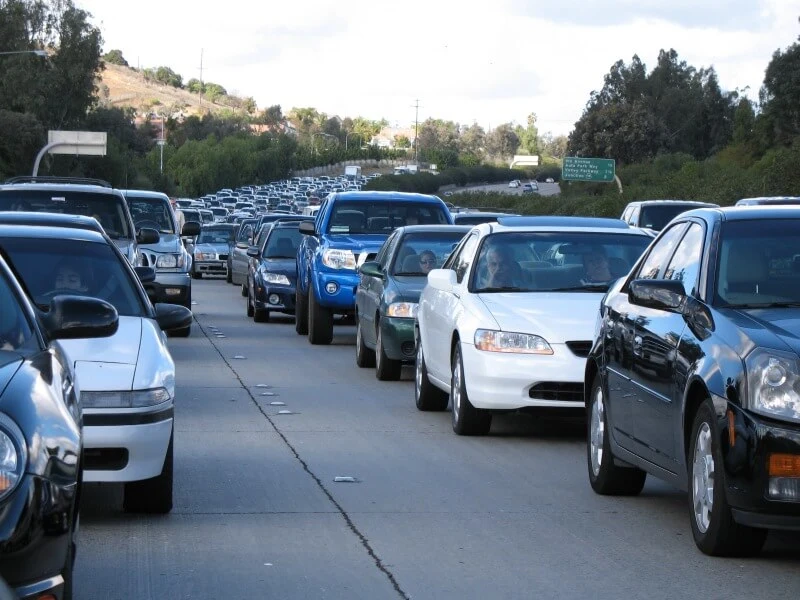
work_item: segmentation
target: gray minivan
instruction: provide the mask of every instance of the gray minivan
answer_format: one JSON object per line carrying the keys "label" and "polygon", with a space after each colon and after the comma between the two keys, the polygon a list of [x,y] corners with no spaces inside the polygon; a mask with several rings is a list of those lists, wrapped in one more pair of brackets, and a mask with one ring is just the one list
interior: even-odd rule
{"label": "gray minivan", "polygon": [[149,291],[152,295],[153,302],[165,302],[184,305],[191,310],[191,276],[192,257],[185,248],[181,236],[197,236],[200,232],[200,224],[192,221],[186,222],[179,233],[177,220],[167,195],[157,191],[137,190],[120,190],[127,202],[136,231],[147,228],[158,230],[160,236],[158,242],[150,244],[142,244],[140,248],[142,266],[150,266],[156,269],[156,279]]}
{"label": "gray minivan", "polygon": [[139,244],[150,244],[159,242],[159,234],[157,229],[136,229],[127,205],[121,192],[102,180],[65,177],[35,176],[22,176],[11,178],[0,186],[0,211],[44,212],[87,216],[95,218],[132,266],[140,265]]}

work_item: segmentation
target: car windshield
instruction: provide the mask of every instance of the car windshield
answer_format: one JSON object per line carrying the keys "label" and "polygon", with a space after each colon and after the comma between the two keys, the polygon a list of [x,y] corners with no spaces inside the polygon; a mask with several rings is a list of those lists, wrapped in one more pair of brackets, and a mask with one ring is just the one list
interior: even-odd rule
{"label": "car windshield", "polygon": [[445,224],[449,222],[445,207],[433,203],[411,202],[375,201],[336,201],[333,207],[328,226],[328,233],[335,234],[358,234],[363,233],[386,234],[401,226],[420,224]]}
{"label": "car windshield", "polygon": [[302,235],[299,230],[299,227],[279,227],[273,229],[265,241],[262,253],[263,258],[286,258],[295,259]]}
{"label": "car windshield", "polygon": [[43,310],[47,309],[53,296],[64,294],[97,297],[113,304],[121,316],[146,316],[145,306],[130,273],[126,268],[122,258],[106,243],[91,242],[61,238],[7,238],[1,242],[3,248],[9,255],[36,305]]}
{"label": "car windshield", "polygon": [[227,244],[234,240],[234,228],[206,228],[204,227],[197,239],[197,244]]}
{"label": "car windshield", "polygon": [[142,228],[152,228],[157,230],[161,233],[170,234],[175,234],[175,228],[172,216],[172,210],[168,201],[160,198],[148,197],[133,197],[127,196],[127,200],[134,223],[135,228],[138,230]]}
{"label": "car windshield", "polygon": [[30,189],[17,189],[13,187],[0,191],[0,211],[15,211],[44,212],[87,216],[96,218],[111,239],[130,239],[134,238],[129,222],[129,218],[125,203],[121,197],[111,193],[77,191],[64,189],[52,190]]}
{"label": "car windshield", "polygon": [[0,275],[0,350],[13,351],[36,347],[34,332],[28,319],[20,304],[20,300],[13,290],[9,282],[1,272]]}
{"label": "car windshield", "polygon": [[396,253],[391,272],[395,275],[411,275],[426,276],[430,270],[441,266],[464,235],[463,230],[450,232],[410,233],[404,236]]}
{"label": "car windshield", "polygon": [[646,205],[642,206],[639,221],[639,226],[659,231],[663,229],[673,218],[682,213],[697,208],[695,205],[674,204],[667,204],[663,205]]}
{"label": "car windshield", "polygon": [[717,265],[716,294],[715,302],[728,306],[748,307],[793,306],[800,304],[800,219],[784,219],[733,220],[723,223],[720,236],[720,248]]}
{"label": "car windshield", "polygon": [[199,212],[199,210],[195,209],[181,209],[184,216],[185,222],[194,221],[199,222],[197,223],[202,223],[202,218]]}
{"label": "car windshield", "polygon": [[652,238],[643,234],[620,233],[610,230],[602,233],[570,231],[548,232],[506,232],[493,234],[485,237],[477,256],[476,268],[472,271],[470,292],[605,292],[613,281],[626,274],[648,245]]}

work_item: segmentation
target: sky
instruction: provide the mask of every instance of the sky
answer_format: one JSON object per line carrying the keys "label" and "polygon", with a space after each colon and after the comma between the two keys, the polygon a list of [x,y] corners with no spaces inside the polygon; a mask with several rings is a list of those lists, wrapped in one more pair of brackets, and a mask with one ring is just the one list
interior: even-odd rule
{"label": "sky", "polygon": [[254,97],[260,109],[279,103],[285,115],[293,107],[312,107],[331,116],[387,119],[392,126],[412,126],[418,111],[419,122],[433,117],[469,125],[476,122],[488,130],[506,122],[525,124],[528,113],[536,113],[539,132],[568,135],[580,117],[592,91],[601,89],[604,76],[618,59],[628,63],[635,53],[652,70],[660,49],[675,48],[680,59],[697,68],[714,66],[723,90],[745,90],[755,100],[772,53],[796,42],[800,33],[800,0],[399,0],[295,0],[291,2],[232,0],[212,4],[179,0],[138,0],[132,4],[105,0],[74,0],[75,5],[89,12],[104,37],[104,51],[119,48],[131,66],[150,67],[167,66],[183,76],[184,82],[199,76],[202,53],[203,81],[218,83],[235,95]]}

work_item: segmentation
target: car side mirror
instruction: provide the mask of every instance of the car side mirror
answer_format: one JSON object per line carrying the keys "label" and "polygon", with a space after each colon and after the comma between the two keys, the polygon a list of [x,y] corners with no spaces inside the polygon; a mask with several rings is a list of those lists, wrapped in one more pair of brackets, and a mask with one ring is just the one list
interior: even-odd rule
{"label": "car side mirror", "polygon": [[200,223],[194,221],[190,221],[183,224],[181,232],[181,236],[188,237],[194,237],[200,235],[201,227]]}
{"label": "car side mirror", "polygon": [[428,274],[428,285],[435,289],[446,292],[451,292],[457,284],[456,273],[450,269],[432,269]]}
{"label": "car side mirror", "polygon": [[359,271],[361,274],[373,277],[382,278],[385,276],[381,268],[380,263],[373,261],[368,261],[363,263],[359,269]]}
{"label": "car side mirror", "polygon": [[180,305],[165,303],[158,303],[154,305],[155,315],[155,319],[161,330],[167,332],[178,329],[182,329],[190,326],[192,322],[192,312],[184,306]]}
{"label": "car side mirror", "polygon": [[636,279],[629,284],[628,298],[632,304],[654,309],[677,313],[682,313],[686,304],[687,298],[682,282],[674,280],[664,280]]}
{"label": "car side mirror", "polygon": [[160,234],[156,229],[150,228],[142,228],[137,231],[136,236],[137,243],[142,245],[153,244],[158,243],[160,239]]}
{"label": "car side mirror", "polygon": [[257,246],[251,246],[247,248],[247,256],[254,258],[259,258],[260,254],[260,248]]}
{"label": "car side mirror", "polygon": [[145,266],[138,266],[133,268],[142,284],[154,282],[156,278],[156,272],[153,267]]}
{"label": "car side mirror", "polygon": [[301,221],[299,225],[299,230],[301,234],[310,235],[316,235],[315,223],[310,221]]}
{"label": "car side mirror", "polygon": [[50,339],[71,339],[108,337],[114,335],[118,328],[118,313],[114,306],[104,300],[80,296],[64,295],[58,295],[51,300],[49,310],[42,318],[43,325]]}

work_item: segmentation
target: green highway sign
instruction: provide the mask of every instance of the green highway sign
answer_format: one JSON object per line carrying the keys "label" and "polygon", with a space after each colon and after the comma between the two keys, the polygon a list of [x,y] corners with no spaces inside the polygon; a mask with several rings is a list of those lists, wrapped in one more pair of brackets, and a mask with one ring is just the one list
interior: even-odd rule
{"label": "green highway sign", "polygon": [[611,159],[572,157],[565,157],[563,162],[562,171],[562,180],[567,181],[613,182],[615,179],[615,160]]}

